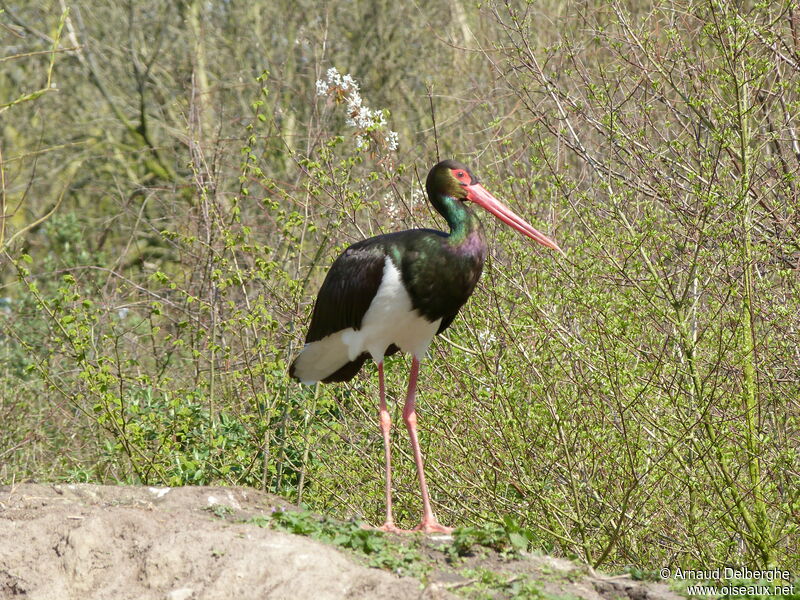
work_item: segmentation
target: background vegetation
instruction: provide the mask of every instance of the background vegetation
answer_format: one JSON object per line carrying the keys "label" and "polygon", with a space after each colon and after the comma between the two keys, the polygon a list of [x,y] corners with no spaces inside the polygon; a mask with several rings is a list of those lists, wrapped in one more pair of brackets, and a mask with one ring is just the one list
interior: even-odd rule
{"label": "background vegetation", "polygon": [[[438,157],[456,157],[470,164],[493,192],[558,240],[568,257],[545,252],[484,218],[494,247],[481,284],[460,318],[434,345],[422,374],[421,429],[434,498],[441,521],[452,524],[511,523],[533,547],[611,568],[742,564],[800,568],[798,420],[800,413],[800,180],[800,11],[792,1],[663,0],[397,3],[336,0],[254,2],[38,0],[0,2],[0,423],[0,481],[53,480],[159,484],[236,484],[270,489],[330,515],[379,521],[382,509],[382,446],[377,424],[377,378],[372,364],[351,384],[307,388],[288,381],[287,366],[302,340],[316,289],[335,254],[358,238],[400,228],[443,225],[423,199],[421,182]],[[395,435],[397,515],[402,526],[416,523],[420,508],[407,439],[399,427]],[[385,115],[354,126],[343,90],[326,78],[331,66],[359,81],[363,103]],[[391,397],[402,400],[409,360],[395,357],[387,368]],[[399,133],[399,149],[392,151],[389,130]]]}

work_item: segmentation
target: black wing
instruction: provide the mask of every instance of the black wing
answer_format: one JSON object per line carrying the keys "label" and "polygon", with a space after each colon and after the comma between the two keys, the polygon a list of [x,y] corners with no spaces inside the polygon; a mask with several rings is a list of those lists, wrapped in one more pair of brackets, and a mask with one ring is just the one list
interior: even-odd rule
{"label": "black wing", "polygon": [[357,330],[361,327],[363,318],[376,294],[382,281],[387,251],[378,238],[371,238],[350,246],[338,257],[331,267],[318,293],[306,338],[306,343],[314,342],[340,330],[352,327]]}
{"label": "black wing", "polygon": [[437,331],[437,335],[440,334],[451,325],[457,315],[457,311],[450,315],[443,317],[442,321]]}

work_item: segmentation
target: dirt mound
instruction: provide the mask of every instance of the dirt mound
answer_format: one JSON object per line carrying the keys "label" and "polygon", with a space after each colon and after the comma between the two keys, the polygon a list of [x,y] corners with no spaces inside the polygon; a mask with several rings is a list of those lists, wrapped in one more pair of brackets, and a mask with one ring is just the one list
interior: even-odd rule
{"label": "dirt mound", "polygon": [[467,589],[488,573],[500,583],[488,597],[503,598],[513,596],[516,583],[532,581],[549,595],[592,599],[615,598],[677,598],[664,586],[593,576],[566,560],[530,556],[512,562],[497,555],[474,556],[456,568],[449,566],[441,546],[448,541],[408,535],[397,539],[399,544],[414,544],[426,561],[425,582],[367,566],[357,555],[311,539],[257,526],[258,518],[291,506],[276,496],[248,489],[207,487],[163,488],[25,484],[0,488],[0,598],[29,598],[38,600],[95,599],[135,600],[244,599],[439,599],[456,598],[451,589],[472,596]]}
{"label": "dirt mound", "polygon": [[188,488],[150,488],[83,485],[25,485],[0,489],[0,598],[13,597],[61,600],[70,598],[161,599],[173,600],[254,598],[319,599],[361,598],[368,599],[421,598],[420,581],[360,565],[340,551],[307,538],[217,518],[203,508],[220,504],[244,512],[263,513],[286,504],[274,496],[250,490],[202,487]]}

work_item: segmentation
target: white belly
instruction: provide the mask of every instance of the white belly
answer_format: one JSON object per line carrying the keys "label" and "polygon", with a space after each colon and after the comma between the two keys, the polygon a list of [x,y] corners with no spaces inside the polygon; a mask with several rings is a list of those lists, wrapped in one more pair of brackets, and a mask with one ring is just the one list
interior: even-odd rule
{"label": "white belly", "polygon": [[441,318],[431,322],[419,314],[412,306],[411,299],[403,285],[399,271],[387,256],[385,263],[382,281],[376,294],[363,318],[360,330],[346,328],[317,341],[307,344],[295,362],[295,375],[306,384],[326,378],[345,364],[355,359],[365,351],[377,362],[381,361],[388,346],[392,344],[422,360],[441,323]]}
{"label": "white belly", "polygon": [[411,298],[402,283],[400,272],[388,256],[386,256],[382,282],[362,321],[362,327],[358,330],[350,328],[341,331],[342,341],[348,349],[349,360],[352,360],[365,351],[369,353],[375,361],[381,360],[389,344],[395,344],[404,352],[410,353],[421,359],[427,350],[441,323],[441,319],[431,322],[419,314],[412,306]]}

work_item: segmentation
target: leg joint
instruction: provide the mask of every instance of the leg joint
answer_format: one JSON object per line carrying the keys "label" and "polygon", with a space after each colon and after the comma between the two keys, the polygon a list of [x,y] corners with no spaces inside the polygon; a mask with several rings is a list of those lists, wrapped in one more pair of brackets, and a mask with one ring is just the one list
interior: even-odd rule
{"label": "leg joint", "polygon": [[380,429],[385,432],[390,430],[391,424],[391,418],[389,412],[386,410],[380,410]]}

